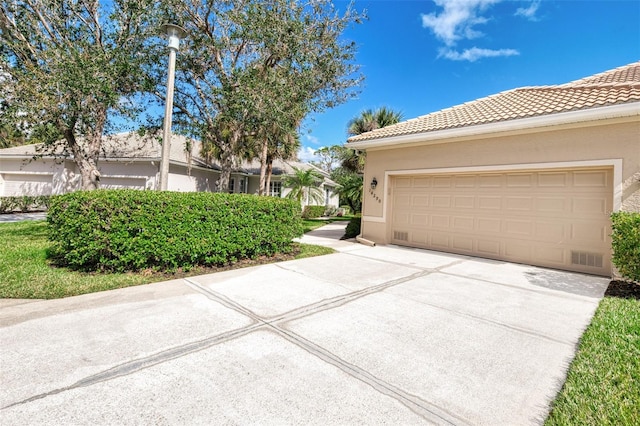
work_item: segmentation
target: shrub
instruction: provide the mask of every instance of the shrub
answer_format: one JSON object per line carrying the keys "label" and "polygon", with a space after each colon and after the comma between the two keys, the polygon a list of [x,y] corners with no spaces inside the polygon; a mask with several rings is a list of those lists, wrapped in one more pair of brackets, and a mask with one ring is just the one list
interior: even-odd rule
{"label": "shrub", "polygon": [[612,260],[614,264],[618,269],[622,276],[633,281],[640,282],[640,213],[628,212],[616,212],[611,215],[612,223],[612,243],[613,255]]}
{"label": "shrub", "polygon": [[58,263],[75,269],[119,271],[151,268],[171,270],[182,267],[222,265],[240,259],[291,251],[293,238],[302,235],[299,205],[294,200],[239,194],[186,193],[126,190],[96,190],[76,192],[53,197],[47,218],[49,225],[49,238],[53,243],[48,255]]}
{"label": "shrub", "polygon": [[41,196],[30,196],[16,196],[0,197],[0,213],[10,213],[15,211],[24,212],[46,210],[48,207],[50,196],[43,195]]}
{"label": "shrub", "polygon": [[308,219],[317,218],[323,215],[325,211],[325,206],[310,205],[306,206],[305,205],[302,215],[302,217]]}
{"label": "shrub", "polygon": [[11,212],[15,210],[16,205],[14,197],[0,197],[0,213],[7,213]]}
{"label": "shrub", "polygon": [[351,218],[345,230],[345,235],[341,239],[346,239],[353,238],[361,234],[361,219],[360,215],[355,217]]}

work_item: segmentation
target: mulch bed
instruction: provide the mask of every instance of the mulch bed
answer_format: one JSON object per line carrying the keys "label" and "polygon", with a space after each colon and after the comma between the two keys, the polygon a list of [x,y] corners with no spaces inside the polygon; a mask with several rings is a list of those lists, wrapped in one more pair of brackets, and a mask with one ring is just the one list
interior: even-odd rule
{"label": "mulch bed", "polygon": [[629,299],[636,299],[640,300],[640,284],[636,283],[618,280],[614,280],[610,282],[610,283],[605,294],[605,296],[615,297]]}

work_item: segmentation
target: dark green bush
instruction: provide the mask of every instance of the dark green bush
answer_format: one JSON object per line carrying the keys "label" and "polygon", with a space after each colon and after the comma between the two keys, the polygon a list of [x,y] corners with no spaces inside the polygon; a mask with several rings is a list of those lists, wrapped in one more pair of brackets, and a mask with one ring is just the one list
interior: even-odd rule
{"label": "dark green bush", "polygon": [[345,235],[341,238],[344,239],[354,238],[359,235],[360,235],[361,231],[361,219],[360,215],[355,217],[351,218],[345,230]]}
{"label": "dark green bush", "polygon": [[611,215],[612,223],[612,244],[613,254],[612,261],[622,275],[629,280],[640,282],[640,213],[630,212],[616,212]]}
{"label": "dark green bush", "polygon": [[302,235],[300,208],[295,201],[279,198],[237,194],[185,193],[127,190],[97,190],[76,192],[53,197],[48,213],[49,237],[53,244],[48,254],[59,264],[81,270],[104,270],[113,271],[136,270],[149,268],[171,270],[199,265],[220,265],[240,259],[291,251],[292,239]]}
{"label": "dark green bush", "polygon": [[326,206],[309,205],[305,206],[302,215],[303,218],[309,219],[321,217],[324,213],[326,209]]}
{"label": "dark green bush", "polygon": [[48,207],[50,196],[46,195],[38,196],[16,196],[0,197],[0,213],[22,212],[39,211],[46,210]]}

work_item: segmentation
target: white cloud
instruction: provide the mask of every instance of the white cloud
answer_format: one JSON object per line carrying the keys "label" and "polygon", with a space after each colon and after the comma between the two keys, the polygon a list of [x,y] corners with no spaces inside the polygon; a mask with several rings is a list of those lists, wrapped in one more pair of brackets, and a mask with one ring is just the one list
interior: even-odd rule
{"label": "white cloud", "polygon": [[308,142],[312,144],[317,145],[320,143],[318,138],[309,134],[305,134],[304,137],[304,139]]}
{"label": "white cloud", "polygon": [[439,56],[441,56],[451,60],[461,61],[465,60],[471,62],[475,61],[482,58],[491,57],[510,56],[519,55],[518,51],[514,49],[500,49],[496,50],[473,47],[474,48],[466,49],[461,52],[449,49],[441,49]]}
{"label": "white cloud", "polygon": [[539,19],[535,16],[540,4],[540,0],[534,0],[527,9],[522,7],[517,9],[514,16],[521,16],[532,21],[536,21]]}
{"label": "white cloud", "polygon": [[488,18],[481,16],[481,13],[485,11],[488,7],[503,0],[434,0],[434,4],[445,9],[439,14],[433,13],[421,15],[423,27],[431,29],[437,38],[441,40],[448,46],[454,46],[459,40],[466,39],[472,39],[480,37],[484,34],[473,27],[488,22]]}
{"label": "white cloud", "polygon": [[315,151],[313,148],[302,146],[298,151],[298,160],[302,162],[316,161],[318,160],[315,154],[316,149]]}

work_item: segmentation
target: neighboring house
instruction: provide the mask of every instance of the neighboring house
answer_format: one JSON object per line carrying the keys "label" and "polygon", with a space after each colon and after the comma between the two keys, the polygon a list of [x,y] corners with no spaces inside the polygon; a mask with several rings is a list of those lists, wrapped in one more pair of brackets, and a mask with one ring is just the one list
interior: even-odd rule
{"label": "neighboring house", "polygon": [[[61,151],[55,156],[44,156],[40,158],[34,158],[38,153],[38,145],[27,145],[3,149],[0,149],[0,196],[61,194],[79,189],[81,177],[70,155],[66,155]],[[101,174],[100,181],[101,188],[128,188],[152,190],[158,187],[161,153],[161,146],[155,138],[141,137],[135,133],[126,133],[105,137],[98,165]],[[168,187],[170,191],[190,192],[199,191],[214,192],[220,175],[218,165],[208,165],[200,155],[200,143],[174,134],[171,145]],[[257,193],[259,185],[259,164],[252,162],[243,164],[232,173],[229,192],[240,193]],[[282,186],[281,178],[292,171],[292,167],[305,168],[316,168],[309,164],[292,161],[286,162],[278,160],[274,162],[270,195],[284,197],[288,190]],[[318,169],[325,179],[319,185],[324,192],[327,206],[338,206],[337,184],[331,180],[327,174]]]}
{"label": "neighboring house", "polygon": [[608,276],[612,273],[610,213],[619,210],[640,211],[640,61],[629,65],[562,85],[518,88],[349,138],[347,147],[366,151],[365,183],[361,237],[379,243],[390,243]]}

